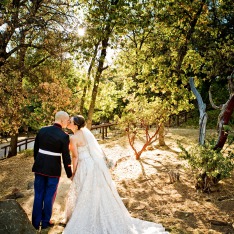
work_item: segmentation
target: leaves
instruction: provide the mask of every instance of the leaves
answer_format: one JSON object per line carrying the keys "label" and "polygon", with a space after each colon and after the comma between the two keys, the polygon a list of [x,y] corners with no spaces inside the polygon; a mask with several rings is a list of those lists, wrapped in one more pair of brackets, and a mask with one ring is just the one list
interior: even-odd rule
{"label": "leaves", "polygon": [[181,143],[179,141],[178,144],[182,152],[180,153],[180,157],[184,159],[188,160],[189,165],[195,170],[197,175],[202,174],[206,174],[208,177],[220,180],[226,178],[230,177],[232,172],[234,168],[233,154],[230,154],[230,152],[226,153],[228,149],[221,151],[214,150],[215,140],[213,139],[208,141],[203,145],[195,145],[191,147],[191,148],[187,150],[183,147]]}

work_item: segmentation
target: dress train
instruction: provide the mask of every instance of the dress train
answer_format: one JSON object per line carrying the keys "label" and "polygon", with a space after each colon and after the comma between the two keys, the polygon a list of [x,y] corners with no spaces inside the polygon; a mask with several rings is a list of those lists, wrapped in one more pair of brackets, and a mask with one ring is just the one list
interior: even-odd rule
{"label": "dress train", "polygon": [[103,158],[102,152],[91,148],[94,147],[91,140],[95,140],[86,129],[82,129],[83,132],[88,144],[78,148],[79,159],[77,169],[68,193],[66,203],[66,214],[67,224],[62,234],[164,234],[168,233],[161,224],[145,221],[131,217],[120,197]]}

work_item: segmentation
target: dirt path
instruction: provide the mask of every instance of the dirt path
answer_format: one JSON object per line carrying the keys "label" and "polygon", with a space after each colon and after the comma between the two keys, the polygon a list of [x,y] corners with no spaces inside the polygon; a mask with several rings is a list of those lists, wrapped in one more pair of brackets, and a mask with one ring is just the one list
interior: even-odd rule
{"label": "dirt path", "polygon": [[[215,192],[208,194],[210,195],[197,192],[194,187],[194,179],[192,171],[187,167],[187,163],[177,157],[179,150],[175,140],[179,139],[184,144],[188,145],[197,141],[197,130],[191,130],[171,129],[166,136],[166,140],[167,146],[162,148],[155,146],[153,150],[144,152],[141,162],[134,160],[133,153],[128,144],[126,137],[117,137],[106,141],[101,144],[107,155],[115,160],[119,160],[117,167],[112,172],[112,176],[118,189],[119,193],[132,216],[146,220],[161,223],[173,234],[205,233],[210,234],[226,233],[233,234],[234,230],[232,226],[234,222],[234,173],[232,178],[220,182]],[[11,193],[13,189],[17,188],[25,197],[17,199],[31,220],[31,214],[33,199],[33,189],[27,188],[33,180],[33,175],[31,168],[33,162],[33,158],[24,154],[19,154],[16,157],[0,161],[0,198],[4,199],[6,195]],[[71,181],[67,179],[63,170],[54,207],[52,219],[56,222],[56,226],[49,230],[48,234],[57,234],[62,233],[63,227],[58,224],[63,220],[64,210],[64,200]],[[180,180],[174,183],[170,183],[168,172],[173,171],[180,174]],[[221,221],[227,224],[226,226],[216,225],[214,221]]]}

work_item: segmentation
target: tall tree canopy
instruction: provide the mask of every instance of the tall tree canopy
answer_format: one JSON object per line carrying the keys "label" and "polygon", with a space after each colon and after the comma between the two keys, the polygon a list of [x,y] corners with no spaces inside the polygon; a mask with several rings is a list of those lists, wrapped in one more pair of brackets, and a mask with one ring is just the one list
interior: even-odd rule
{"label": "tall tree canopy", "polygon": [[[88,126],[91,127],[93,118],[96,122],[106,119],[114,119],[115,114],[121,117],[128,114],[127,110],[133,108],[133,102],[147,101],[149,105],[160,99],[167,111],[163,119],[170,114],[193,108],[193,96],[189,86],[189,77],[194,77],[195,85],[200,87],[202,96],[207,92],[212,81],[225,79],[233,69],[233,37],[234,3],[230,0],[225,1],[215,0],[165,0],[149,0],[145,1],[137,0],[126,1],[122,0],[84,1],[79,2],[66,0],[59,1],[37,0],[39,1],[21,0],[13,1],[5,0],[0,3],[1,16],[0,21],[0,53],[1,105],[1,131],[11,131],[17,133],[17,129],[25,123],[32,123],[36,126],[31,117],[42,116],[38,120],[45,118],[42,113],[48,116],[48,122],[56,109],[61,107],[62,103],[55,97],[61,92],[67,95],[66,107],[70,113],[82,112],[88,120]],[[9,119],[17,119],[15,127],[10,128]],[[83,36],[78,36],[78,30],[82,27],[86,30]],[[56,96],[52,89],[59,91]],[[53,103],[55,100],[59,105]],[[46,124],[43,120],[41,124]]]}

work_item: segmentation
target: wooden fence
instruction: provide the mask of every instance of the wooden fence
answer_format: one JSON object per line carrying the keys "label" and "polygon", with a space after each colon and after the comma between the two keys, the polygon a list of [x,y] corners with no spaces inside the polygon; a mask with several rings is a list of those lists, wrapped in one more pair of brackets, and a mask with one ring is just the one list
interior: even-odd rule
{"label": "wooden fence", "polygon": [[181,113],[180,111],[180,113],[176,115],[176,114],[171,115],[169,118],[169,120],[167,124],[166,125],[166,126],[171,127],[178,127],[183,123],[187,122],[188,118],[191,118],[192,116],[191,112],[182,111]]}
{"label": "wooden fence", "polygon": [[[111,126],[117,125],[113,123],[105,123],[103,124],[97,125],[93,125],[91,129],[92,130],[98,129],[102,139],[103,141],[106,137],[107,139],[107,133],[108,133],[107,129]],[[23,139],[17,142],[17,152],[19,152],[28,148],[28,144],[34,141],[35,139],[35,137],[30,137]],[[3,154],[3,158],[6,158],[9,151],[10,145],[11,144],[8,144],[0,148],[2,149],[4,153]]]}
{"label": "wooden fence", "polygon": [[[35,139],[35,137],[29,137],[18,141],[17,144],[17,151],[20,152],[21,150],[24,150],[28,148],[28,144],[34,141]],[[4,155],[3,153],[4,158],[7,157],[7,153],[8,153],[10,148],[10,144],[8,144],[0,148],[4,150]],[[23,146],[23,149],[22,148]]]}
{"label": "wooden fence", "polygon": [[[191,118],[191,113],[184,111],[176,115],[171,115],[169,119],[168,123],[164,124],[167,126],[172,127],[178,126],[177,127],[181,124],[187,121],[190,116]],[[101,135],[101,139],[103,140],[109,136],[107,136],[108,132],[107,129],[117,124],[113,123],[102,123],[104,124],[97,125],[93,125],[91,128],[91,130],[99,130],[99,132]],[[18,152],[19,152],[23,149],[27,149],[28,148],[28,144],[34,141],[35,139],[34,137],[30,137],[19,141],[17,143]],[[10,147],[10,144],[8,144],[0,148],[4,151],[4,158],[6,157]]]}
{"label": "wooden fence", "polygon": [[91,130],[99,129],[99,132],[101,133],[101,137],[103,141],[106,137],[107,139],[107,129],[112,126],[117,125],[114,123],[102,123],[104,124],[97,125],[93,125],[91,128]]}

